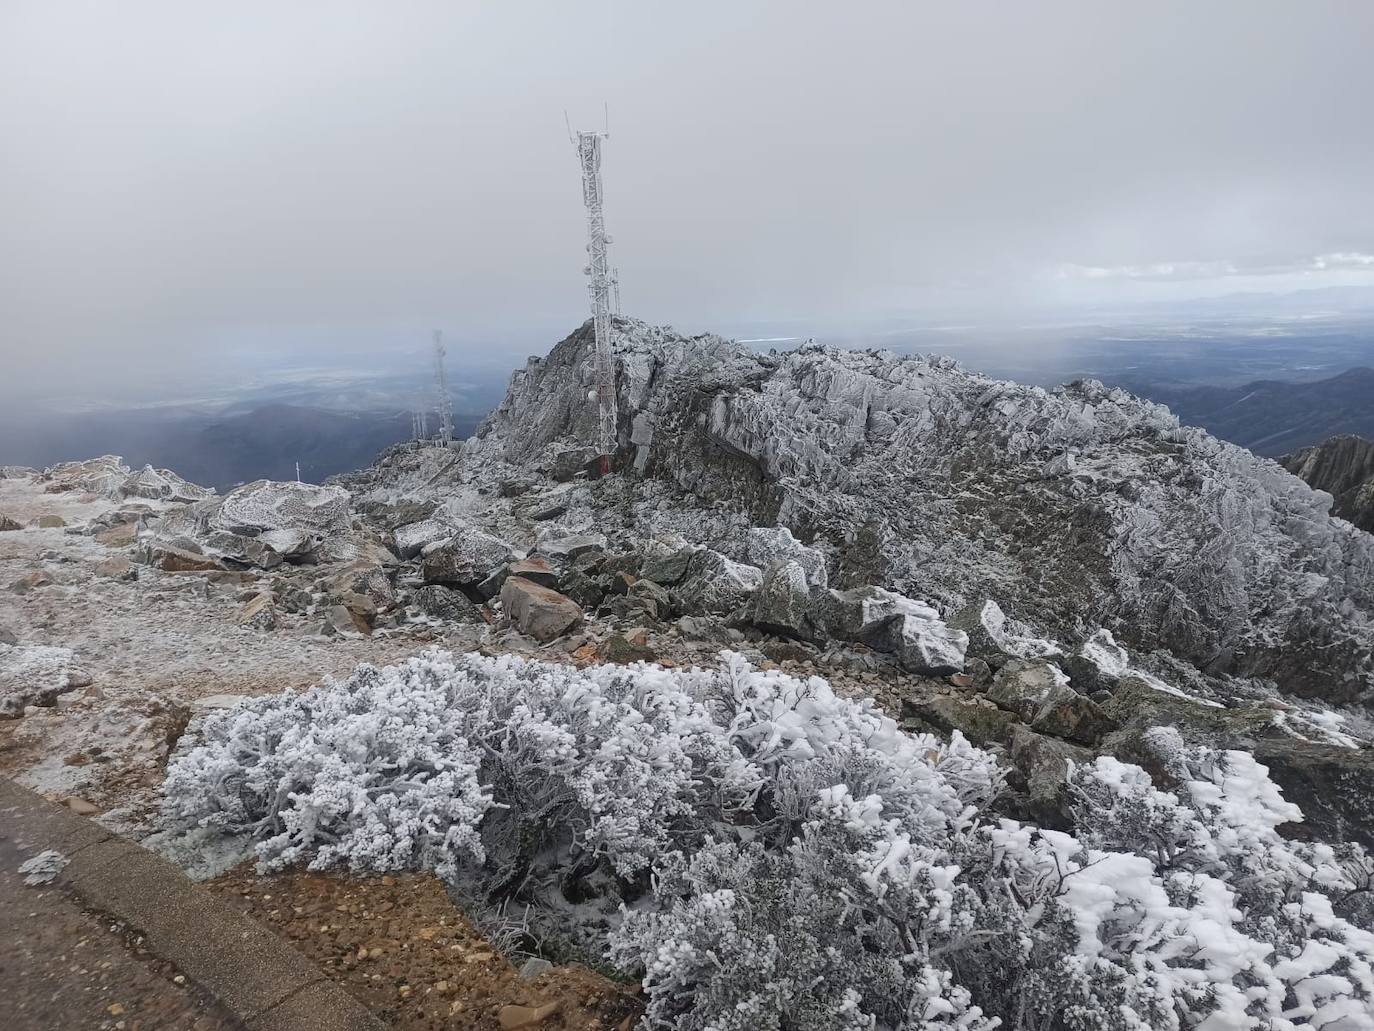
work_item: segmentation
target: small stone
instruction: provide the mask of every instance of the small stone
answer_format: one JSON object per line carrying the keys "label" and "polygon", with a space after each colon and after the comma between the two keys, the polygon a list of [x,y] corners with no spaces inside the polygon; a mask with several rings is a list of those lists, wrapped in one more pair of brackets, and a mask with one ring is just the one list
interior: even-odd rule
{"label": "small stone", "polygon": [[65,803],[68,809],[77,815],[86,816],[92,816],[98,812],[97,807],[90,802],[76,796],[71,796],[66,799]]}
{"label": "small stone", "polygon": [[525,961],[519,972],[519,978],[526,980],[533,980],[553,969],[553,964],[546,959],[538,957],[531,957]]}
{"label": "small stone", "polygon": [[48,514],[39,517],[37,521],[37,526],[41,528],[56,528],[65,527],[67,524],[63,518],[54,514]]}

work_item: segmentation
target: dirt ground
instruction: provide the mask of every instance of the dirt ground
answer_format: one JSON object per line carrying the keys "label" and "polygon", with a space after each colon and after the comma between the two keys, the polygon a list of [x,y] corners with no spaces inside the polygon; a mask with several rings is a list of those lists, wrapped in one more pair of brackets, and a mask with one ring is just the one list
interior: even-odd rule
{"label": "dirt ground", "polygon": [[206,883],[213,892],[291,943],[391,1027],[405,1031],[497,1030],[503,1005],[540,1006],[556,1002],[559,1011],[538,1026],[547,1031],[595,1031],[630,1027],[641,1010],[637,986],[617,984],[582,966],[558,966],[532,980],[521,979],[518,969],[500,955],[456,908],[434,876],[426,874],[355,878],[296,872],[258,878],[249,863]]}

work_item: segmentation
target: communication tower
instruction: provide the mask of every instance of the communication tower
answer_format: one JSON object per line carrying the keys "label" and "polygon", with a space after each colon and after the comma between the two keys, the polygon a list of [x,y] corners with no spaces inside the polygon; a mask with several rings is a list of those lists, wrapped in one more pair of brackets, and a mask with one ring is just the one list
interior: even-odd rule
{"label": "communication tower", "polygon": [[605,231],[601,166],[601,145],[608,136],[608,131],[579,131],[572,137],[577,149],[582,172],[584,204],[587,210],[588,234],[588,262],[584,270],[587,277],[593,320],[595,347],[595,386],[589,398],[598,402],[598,431],[597,444],[601,475],[610,473],[610,459],[616,444],[617,406],[611,345],[613,310],[619,310],[619,290],[616,272],[609,265],[608,248],[611,238]]}

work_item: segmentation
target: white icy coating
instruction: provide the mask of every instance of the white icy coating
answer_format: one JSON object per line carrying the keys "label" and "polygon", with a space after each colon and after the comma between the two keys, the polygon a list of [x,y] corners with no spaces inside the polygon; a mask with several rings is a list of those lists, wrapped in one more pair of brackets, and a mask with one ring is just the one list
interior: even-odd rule
{"label": "white icy coating", "polygon": [[58,695],[72,689],[70,683],[75,658],[72,649],[59,646],[33,645],[12,645],[0,643],[0,717],[18,716],[30,704],[51,705]]}
{"label": "white icy coating", "polygon": [[90,492],[116,501],[131,498],[159,501],[186,503],[202,500],[215,494],[214,490],[191,483],[172,471],[145,465],[142,470],[133,473],[120,456],[107,455],[92,459],[60,463],[45,470],[42,475],[43,479],[71,490]]}
{"label": "white icy coating", "polygon": [[1374,935],[1338,913],[1368,878],[1368,858],[1356,847],[1286,839],[1278,827],[1302,818],[1248,753],[1188,747],[1174,730],[1153,730],[1150,741],[1181,789],[1163,793],[1142,769],[1105,756],[1070,772],[1077,827],[1073,834],[999,819],[989,807],[1002,778],[993,757],[962,740],[905,733],[873,707],[836,697],[825,680],[758,670],[726,652],[717,670],[568,666],[434,651],[392,668],[361,667],[349,680],[250,701],[204,718],[200,741],[170,763],[164,799],[170,824],[203,836],[207,828],[256,836],[261,864],[384,870],[433,866],[457,888],[553,912],[564,925],[586,919],[587,947],[644,980],[650,1024],[681,1031],[790,1027],[830,1031],[1020,1027],[1298,1031],[1368,1031],[1374,1027]]}
{"label": "white icy coating", "polygon": [[[691,337],[621,318],[616,346],[623,449],[631,454],[630,427],[640,426],[637,461],[661,494],[652,506],[655,529],[710,530],[731,508],[755,523],[776,523],[825,543],[835,570],[864,524],[877,528],[890,569],[886,585],[952,609],[992,596],[1047,635],[1072,642],[1105,625],[1138,650],[1163,649],[1212,673],[1267,676],[1289,691],[1351,702],[1374,688],[1371,653],[1374,642],[1374,538],[1327,514],[1331,501],[1277,465],[1180,423],[1167,409],[1089,380],[1050,391],[977,376],[945,358],[807,347],[784,354],[756,354],[718,337]],[[585,327],[514,375],[507,398],[465,447],[470,468],[548,470],[556,454],[592,439],[595,412],[585,401],[590,372],[590,333]]]}
{"label": "white icy coating", "polygon": [[24,883],[33,886],[38,886],[51,883],[69,863],[68,857],[56,850],[49,849],[40,852],[24,862],[18,867],[18,872],[27,875],[24,879]]}
{"label": "white icy coating", "polygon": [[276,532],[303,532],[321,537],[346,530],[350,522],[350,494],[343,488],[285,481],[259,480],[239,487],[226,495],[209,521],[210,527],[240,534],[264,535]]}

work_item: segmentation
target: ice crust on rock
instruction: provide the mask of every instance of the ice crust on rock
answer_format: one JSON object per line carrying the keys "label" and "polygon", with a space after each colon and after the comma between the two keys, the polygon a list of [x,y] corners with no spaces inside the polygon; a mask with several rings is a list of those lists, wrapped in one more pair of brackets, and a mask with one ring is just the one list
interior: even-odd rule
{"label": "ice crust on rock", "polygon": [[[1329,515],[1331,500],[1273,463],[1181,423],[1165,408],[1088,380],[1049,390],[996,380],[964,370],[947,358],[808,346],[782,354],[760,354],[715,336],[691,337],[618,317],[615,350],[622,451],[664,495],[640,507],[641,530],[692,529],[721,536],[712,546],[730,555],[729,512],[742,518],[733,540],[750,524],[784,526],[828,553],[832,571],[844,565],[863,526],[881,540],[888,588],[934,601],[947,614],[988,597],[1035,625],[1034,637],[1076,641],[1104,625],[1135,650],[1164,651],[1213,675],[1265,676],[1286,691],[1349,703],[1374,691],[1374,538]],[[592,374],[592,333],[586,325],[514,375],[506,397],[464,449],[468,469],[545,469],[558,451],[592,439],[596,409],[584,402]]]}

